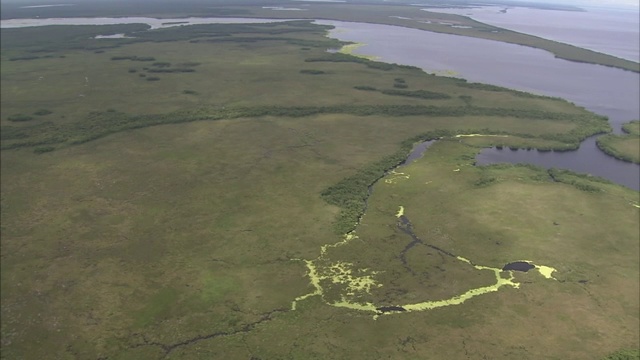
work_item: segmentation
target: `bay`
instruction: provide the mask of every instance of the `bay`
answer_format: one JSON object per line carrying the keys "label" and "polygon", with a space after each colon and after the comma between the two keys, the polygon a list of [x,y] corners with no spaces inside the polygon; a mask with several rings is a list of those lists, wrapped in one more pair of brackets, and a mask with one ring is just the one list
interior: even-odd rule
{"label": "bay", "polygon": [[[416,66],[430,73],[455,74],[470,81],[491,84],[538,94],[564,98],[595,113],[607,116],[616,134],[621,132],[621,124],[640,118],[640,78],[638,73],[597,65],[573,62],[557,58],[547,51],[494,41],[385,25],[328,21],[319,22],[332,25],[336,28],[330,32],[330,37],[366,44],[353,51],[358,54],[378,57],[381,61]],[[533,156],[536,152],[484,149],[478,157],[478,165],[498,162],[529,163],[548,168],[558,167],[602,177],[635,190],[640,190],[640,166],[620,161],[601,152],[595,145],[595,137],[584,141],[578,150],[569,152],[548,152]]]}

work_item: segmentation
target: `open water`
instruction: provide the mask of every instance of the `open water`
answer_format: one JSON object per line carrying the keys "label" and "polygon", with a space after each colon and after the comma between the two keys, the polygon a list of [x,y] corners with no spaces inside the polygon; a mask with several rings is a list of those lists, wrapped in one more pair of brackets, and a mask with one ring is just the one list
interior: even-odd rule
{"label": "open water", "polygon": [[611,55],[636,62],[640,61],[640,16],[638,8],[609,8],[585,7],[583,11],[567,11],[536,9],[517,7],[513,8],[488,6],[486,7],[447,9],[424,9],[429,11],[447,13],[467,16],[480,22],[511,30],[565,43]]}
{"label": "open water", "polygon": [[[473,82],[481,82],[539,94],[564,98],[595,113],[607,116],[615,133],[619,133],[623,123],[640,118],[640,78],[638,73],[605,66],[573,62],[557,58],[552,54],[543,50],[488,40],[430,32],[394,26],[371,24],[328,21],[320,22],[336,26],[329,36],[343,40],[367,44],[356,49],[355,53],[378,57],[380,61],[417,66],[430,73],[443,74],[453,74]],[[556,167],[599,176],[636,190],[640,190],[640,166],[618,160],[605,154],[597,148],[593,137],[584,141],[578,150],[569,152],[549,152],[484,149],[476,160],[479,165],[501,162],[528,163],[548,168]]]}

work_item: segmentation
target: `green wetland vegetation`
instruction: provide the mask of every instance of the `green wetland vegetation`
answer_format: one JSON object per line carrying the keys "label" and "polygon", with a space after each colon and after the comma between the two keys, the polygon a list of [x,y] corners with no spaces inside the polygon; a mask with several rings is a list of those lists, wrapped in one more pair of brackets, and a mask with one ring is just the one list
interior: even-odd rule
{"label": "green wetland vegetation", "polygon": [[608,134],[598,138],[597,145],[602,151],[621,160],[636,163],[640,163],[640,121],[636,120],[623,125],[622,129],[625,134],[621,135]]}
{"label": "green wetland vegetation", "polygon": [[[562,170],[515,165],[474,166],[475,155],[485,146],[566,150],[590,135],[611,131],[605,119],[565,101],[429,75],[418,69],[325,52],[341,44],[324,36],[328,27],[298,21],[274,24],[192,26],[151,31],[139,25],[14,29],[2,31],[0,132],[2,237],[1,286],[1,345],[3,358],[120,359],[383,359],[483,359],[633,359],[639,346],[638,193],[601,179]],[[398,168],[416,143],[437,140],[416,162]],[[513,261],[526,261],[538,267],[528,272],[499,270]],[[127,33],[136,39],[90,39],[106,33]],[[30,54],[45,54],[36,59],[10,60]]]}

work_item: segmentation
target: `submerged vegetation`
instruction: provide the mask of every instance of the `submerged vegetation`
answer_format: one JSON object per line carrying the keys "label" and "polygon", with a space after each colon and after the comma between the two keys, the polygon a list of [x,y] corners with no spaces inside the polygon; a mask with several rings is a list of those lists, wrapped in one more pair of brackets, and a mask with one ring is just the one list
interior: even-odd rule
{"label": "submerged vegetation", "polygon": [[[325,52],[339,44],[323,37],[328,27],[298,21],[272,24],[202,25],[153,30],[137,25],[10,30],[2,33],[2,103],[0,120],[2,220],[2,354],[8,358],[234,359],[381,358],[462,358],[471,353],[490,359],[537,358],[596,358],[638,345],[637,193],[601,179],[562,170],[516,165],[474,166],[476,152],[488,144],[514,147],[565,149],[577,146],[586,136],[611,131],[606,119],[561,100],[474,85],[465,86],[461,80],[429,75],[418,69]],[[419,160],[397,169],[417,142],[438,138]],[[518,259],[553,272],[502,272],[504,265]],[[20,62],[9,58],[39,51],[56,54],[53,58]],[[136,38],[95,40],[91,36],[120,32]],[[135,65],[131,59],[154,58]],[[374,321],[371,314],[387,314]]]}

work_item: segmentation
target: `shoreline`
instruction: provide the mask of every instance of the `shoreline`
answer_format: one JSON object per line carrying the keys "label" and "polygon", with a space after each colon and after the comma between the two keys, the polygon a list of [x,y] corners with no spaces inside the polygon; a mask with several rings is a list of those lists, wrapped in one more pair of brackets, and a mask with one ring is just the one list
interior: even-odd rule
{"label": "shoreline", "polygon": [[[205,19],[258,19],[280,21],[299,21],[303,20],[314,21],[338,21],[395,26],[433,32],[495,41],[524,46],[543,50],[551,53],[558,58],[574,62],[600,65],[640,73],[640,63],[565,43],[507,29],[480,22],[469,17],[460,15],[454,15],[471,22],[480,24],[486,27],[494,29],[498,32],[486,33],[479,33],[463,28],[453,28],[449,26],[433,25],[424,23],[408,24],[402,24],[397,22],[405,19],[392,18],[396,21],[385,19],[361,20],[348,16],[339,16],[327,17],[301,14],[300,18],[291,18],[284,16],[266,16],[253,13],[240,16],[221,15],[217,16],[173,16],[161,17],[139,16],[70,16],[62,18],[19,18],[1,19],[0,23],[12,20],[78,19],[83,18],[110,18],[114,19],[129,18],[148,18],[160,20],[174,19],[179,20],[192,18]],[[434,12],[422,11],[427,14],[444,14]],[[585,59],[584,57],[597,57],[594,59]],[[2,29],[18,27],[5,27],[0,25]],[[507,38],[511,35],[515,38]],[[34,25],[38,26],[48,26],[46,25]],[[30,26],[18,26],[22,27],[32,27]],[[575,55],[570,54],[577,51]]]}

